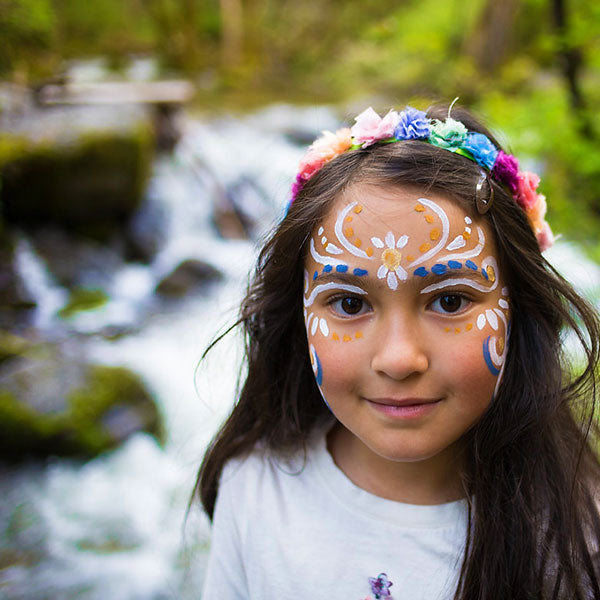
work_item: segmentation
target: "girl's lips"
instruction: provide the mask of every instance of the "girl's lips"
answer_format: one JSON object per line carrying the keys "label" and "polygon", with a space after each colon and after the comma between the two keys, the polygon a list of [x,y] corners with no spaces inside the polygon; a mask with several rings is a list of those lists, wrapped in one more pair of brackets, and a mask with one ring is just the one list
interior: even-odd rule
{"label": "girl's lips", "polygon": [[421,417],[432,412],[442,399],[420,398],[404,398],[400,399],[378,398],[373,399],[366,399],[370,406],[379,413],[393,418],[404,419],[413,419]]}

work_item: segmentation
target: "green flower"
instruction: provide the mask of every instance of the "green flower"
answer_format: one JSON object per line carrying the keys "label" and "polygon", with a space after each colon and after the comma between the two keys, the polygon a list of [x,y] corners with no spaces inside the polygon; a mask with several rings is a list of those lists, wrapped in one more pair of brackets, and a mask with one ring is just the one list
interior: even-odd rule
{"label": "green flower", "polygon": [[452,150],[461,146],[467,137],[467,128],[460,122],[449,117],[443,122],[436,119],[431,128],[431,134],[429,140],[430,143],[441,148]]}

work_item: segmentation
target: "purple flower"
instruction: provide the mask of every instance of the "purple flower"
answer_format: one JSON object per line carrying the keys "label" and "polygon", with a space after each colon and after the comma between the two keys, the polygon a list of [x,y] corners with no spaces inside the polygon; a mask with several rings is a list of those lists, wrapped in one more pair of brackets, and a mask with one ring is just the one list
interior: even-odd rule
{"label": "purple flower", "polygon": [[411,107],[407,106],[405,110],[400,113],[400,120],[394,132],[394,137],[399,140],[418,139],[428,138],[431,131],[428,118],[426,117],[426,113]]}
{"label": "purple flower", "polygon": [[372,593],[374,594],[376,599],[385,598],[391,598],[391,594],[389,588],[394,584],[388,580],[386,573],[381,573],[375,578],[370,577],[369,581],[371,588]]}
{"label": "purple flower", "polygon": [[488,137],[482,134],[473,132],[468,132],[466,140],[462,147],[470,153],[479,165],[491,171],[493,167],[499,152],[497,148],[493,144]]}
{"label": "purple flower", "polygon": [[507,154],[500,150],[497,156],[492,172],[492,176],[498,181],[505,184],[509,188],[513,195],[517,193],[519,184],[518,171],[519,167],[517,159],[514,156]]}

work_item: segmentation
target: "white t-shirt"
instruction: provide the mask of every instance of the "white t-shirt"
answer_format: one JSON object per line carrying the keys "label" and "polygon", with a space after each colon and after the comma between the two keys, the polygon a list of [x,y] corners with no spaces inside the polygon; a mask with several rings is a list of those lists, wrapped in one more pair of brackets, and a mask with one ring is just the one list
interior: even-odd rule
{"label": "white t-shirt", "polygon": [[[384,573],[392,584],[381,597],[396,600],[450,600],[455,592],[466,536],[467,506],[464,500],[433,506],[409,505],[381,498],[354,485],[336,465],[326,448],[325,435],[316,437],[306,453],[287,461],[275,458],[267,451],[256,450],[247,457],[229,461],[222,474],[214,517],[210,555],[202,600],[354,600],[375,599],[378,588],[370,583]],[[380,588],[386,589],[384,576],[379,579]]]}

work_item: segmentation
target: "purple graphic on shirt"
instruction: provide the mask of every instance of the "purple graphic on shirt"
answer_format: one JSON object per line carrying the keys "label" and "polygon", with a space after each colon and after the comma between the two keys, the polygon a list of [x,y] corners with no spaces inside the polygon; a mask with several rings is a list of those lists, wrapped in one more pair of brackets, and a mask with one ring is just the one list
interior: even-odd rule
{"label": "purple graphic on shirt", "polygon": [[386,573],[381,573],[375,578],[369,577],[369,581],[371,588],[372,593],[375,595],[375,599],[387,598],[391,600],[391,594],[389,588],[394,584],[390,581],[389,581]]}

